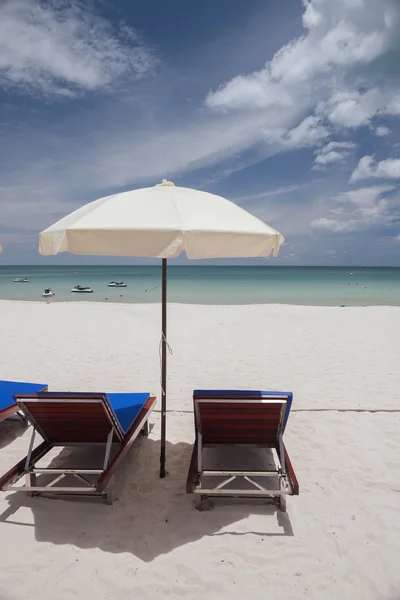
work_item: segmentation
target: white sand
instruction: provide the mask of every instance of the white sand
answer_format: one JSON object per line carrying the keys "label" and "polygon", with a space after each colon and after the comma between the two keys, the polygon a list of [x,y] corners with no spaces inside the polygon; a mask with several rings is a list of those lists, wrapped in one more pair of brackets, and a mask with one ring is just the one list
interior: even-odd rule
{"label": "white sand", "polygon": [[[350,308],[321,308],[286,306],[254,306],[228,307],[172,305],[169,309],[169,340],[174,354],[169,358],[168,479],[158,479],[159,414],[153,414],[154,427],[149,439],[140,439],[116,476],[116,500],[111,508],[104,504],[34,498],[9,492],[0,494],[0,600],[72,598],[82,599],[157,598],[219,599],[248,597],[253,600],[310,598],[317,599],[400,599],[400,412],[314,412],[319,408],[400,410],[400,309],[384,307]],[[51,390],[146,391],[159,392],[159,306],[112,305],[88,303],[58,304],[4,302],[0,302],[1,325],[0,378],[47,382]],[[270,504],[216,504],[214,510],[198,513],[192,506],[192,497],[185,495],[185,482],[193,438],[191,390],[199,388],[257,388],[294,391],[294,409],[313,409],[291,414],[285,440],[300,483],[300,497],[289,498],[287,517]],[[0,469],[2,473],[26,454],[29,434],[10,419],[0,424]]]}

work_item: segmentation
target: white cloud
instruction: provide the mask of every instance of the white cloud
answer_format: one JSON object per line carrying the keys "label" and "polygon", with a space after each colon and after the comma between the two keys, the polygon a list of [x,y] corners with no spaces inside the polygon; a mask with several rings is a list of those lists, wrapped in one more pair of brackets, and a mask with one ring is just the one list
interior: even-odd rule
{"label": "white cloud", "polygon": [[310,30],[320,25],[323,18],[320,12],[316,8],[316,2],[315,5],[312,2],[306,1],[303,3],[305,7],[305,11],[302,18],[303,26]]}
{"label": "white cloud", "polygon": [[[179,174],[223,161],[226,156],[226,148],[246,149],[250,139],[256,141],[262,138],[260,124],[252,117],[250,123],[246,120],[236,120],[233,115],[226,115],[227,122],[216,117],[194,121],[184,120],[178,128],[160,122],[150,131],[139,124],[135,127],[125,127],[131,116],[128,107],[118,104],[116,120],[108,123],[106,128],[81,121],[74,122],[80,136],[51,139],[44,132],[42,142],[36,149],[37,139],[28,127],[23,133],[23,142],[26,152],[19,156],[19,161],[27,160],[22,170],[19,163],[11,161],[12,169],[3,161],[0,165],[0,222],[8,223],[20,219],[21,215],[16,206],[24,205],[28,197],[33,211],[36,199],[46,201],[48,205],[35,213],[35,223],[40,222],[37,226],[42,228],[53,220],[53,214],[64,201],[79,203],[102,195],[104,190],[113,190],[143,182],[158,182],[164,177],[171,178]],[[18,145],[15,136],[9,136],[2,142],[9,148],[12,158]],[[49,150],[56,149],[55,156],[49,156]]]}
{"label": "white cloud", "polygon": [[343,141],[344,142],[332,141],[325,146],[315,151],[314,154],[316,155],[314,168],[318,169],[327,165],[328,164],[345,160],[349,156],[348,150],[355,148],[357,146],[353,142]]}
{"label": "white cloud", "polygon": [[362,217],[372,218],[380,215],[387,210],[388,202],[387,198],[382,198],[382,195],[393,190],[393,186],[376,186],[343,192],[334,197],[333,200],[337,201],[340,204],[350,205],[350,206],[354,211],[358,211]]}
{"label": "white cloud", "polygon": [[341,150],[354,149],[357,145],[353,142],[347,141],[330,141],[326,146],[321,149],[321,153],[327,153],[333,150]]}
{"label": "white cloud", "polygon": [[356,220],[350,219],[346,221],[342,220],[343,221],[324,218],[320,218],[312,221],[310,225],[314,229],[325,229],[331,231],[335,233],[345,233],[349,232],[354,231],[358,228],[358,223]]}
{"label": "white cloud", "polygon": [[338,194],[329,200],[331,207],[328,212],[340,216],[340,219],[335,219],[323,217],[315,219],[310,223],[312,229],[317,230],[328,230],[334,233],[345,233],[369,229],[375,226],[388,224],[392,224],[397,209],[398,203],[395,199],[391,205],[391,199],[384,195],[395,190],[393,186],[388,185],[386,186],[375,186],[342,192]]}
{"label": "white cloud", "polygon": [[323,125],[322,120],[318,117],[312,116],[308,116],[296,127],[290,130],[284,137],[283,143],[293,147],[299,147],[314,146],[315,144],[329,136],[329,131]]}
{"label": "white cloud", "polygon": [[[373,87],[365,91],[361,92],[357,89],[353,90],[341,90],[333,93],[328,100],[319,102],[316,109],[317,114],[324,116],[334,125],[349,128],[356,128],[363,126],[370,125],[375,116],[385,115],[396,116],[400,115],[400,98],[394,95],[393,89],[385,86],[381,88]],[[386,135],[391,132],[386,126],[376,127],[376,135]]]}
{"label": "white cloud", "polygon": [[387,114],[395,116],[399,116],[400,114],[400,94],[397,90],[397,93],[393,94],[389,100],[387,105],[385,111]]}
{"label": "white cloud", "polygon": [[0,3],[0,86],[20,88],[25,91],[48,95],[72,96],[81,91],[107,88],[122,75],[137,78],[144,76],[154,69],[156,61],[152,53],[141,43],[134,30],[125,25],[113,28],[109,22],[91,13],[80,3],[72,0],[43,2],[39,0],[13,0]]}
{"label": "white cloud", "polygon": [[333,198],[341,203],[349,203],[358,206],[362,206],[369,205],[374,202],[377,198],[383,194],[383,193],[391,191],[395,189],[393,185],[378,185],[364,188],[360,188],[356,190],[349,190],[338,194]]}
{"label": "white cloud", "polygon": [[[31,161],[30,173],[17,167],[10,174],[3,164],[2,183],[15,196],[15,205],[6,220],[19,219],[17,206],[24,206],[25,190],[36,188],[35,197],[49,199],[41,214],[49,221],[36,226],[41,227],[53,221],[54,205],[70,199],[78,204],[118,188],[169,177],[228,160],[230,168],[242,153],[253,147],[255,160],[292,148],[317,146],[337,128],[320,107],[339,108],[334,102],[339,92],[348,94],[341,99],[356,98],[365,103],[357,69],[360,65],[369,68],[371,61],[393,46],[400,6],[390,0],[341,0],[314,0],[304,6],[305,36],[282,47],[262,71],[235,78],[216,92],[208,94],[207,108],[187,114],[182,118],[169,105],[160,109],[152,97],[147,109],[132,116],[132,108],[115,103],[112,116],[87,123],[78,115],[72,120],[80,135],[75,140],[67,134],[50,140],[51,147],[61,151],[56,169],[48,159],[49,141],[45,132],[47,151],[41,143]],[[48,93],[103,88],[121,74],[142,74],[128,60],[125,53],[130,47],[123,37],[124,31],[107,31],[108,35],[96,36],[106,24],[77,7],[66,9],[64,21],[58,23],[54,7],[47,4],[39,25],[56,61],[57,69],[46,53],[44,61],[37,49],[37,39],[28,26],[23,42],[10,39],[10,32],[0,20],[0,48],[7,42],[5,57],[10,57],[10,48],[19,55],[21,68],[14,71],[15,85],[36,86],[36,90]],[[290,232],[304,234],[314,216],[333,219],[334,213],[313,215],[309,202],[304,201],[292,221]],[[348,142],[331,142],[316,154],[324,164],[342,160],[343,153],[351,150]],[[376,110],[400,111],[400,93],[396,94],[382,85],[382,97],[377,94]],[[14,0],[7,9],[12,16],[24,16],[39,2]],[[27,42],[33,57],[42,59],[33,76],[26,53]],[[99,59],[108,51],[112,57],[122,52],[120,61]],[[343,208],[343,221],[348,216],[344,205],[335,200],[334,211]],[[70,42],[76,30],[82,37],[76,46]],[[61,50],[65,59],[60,68],[57,58]],[[139,45],[149,60],[152,69],[152,57]],[[264,219],[271,220],[267,207]],[[51,25],[46,32],[43,22]],[[374,93],[366,97],[372,102]],[[321,113],[312,114],[318,107]]]}
{"label": "white cloud", "polygon": [[335,162],[342,161],[347,155],[347,153],[340,152],[336,151],[333,151],[322,154],[318,154],[316,157],[315,162],[316,165],[324,165]]}
{"label": "white cloud", "polygon": [[257,71],[249,75],[240,75],[208,95],[206,101],[209,106],[214,108],[235,109],[266,107],[278,104],[283,107],[296,105],[296,98],[305,94],[309,95],[322,85],[328,84],[325,94],[329,96],[333,78],[337,84],[336,76],[349,71],[357,65],[367,64],[385,52],[393,43],[399,18],[398,6],[394,0],[384,0],[378,3],[374,0],[337,0],[333,3],[329,0],[312,0],[304,2],[306,11],[303,16],[303,24],[308,30],[308,34],[282,47],[261,71]]}
{"label": "white cloud", "polygon": [[[265,65],[263,69],[247,74],[238,75],[215,90],[209,92],[205,100],[205,105],[220,114],[235,113],[239,119],[248,114],[264,114],[266,122],[263,132],[269,148],[276,152],[291,148],[317,145],[319,141],[343,128],[352,129],[371,124],[377,115],[400,115],[400,90],[396,76],[380,76],[381,82],[378,88],[374,72],[376,59],[384,61],[387,53],[398,46],[398,30],[400,26],[400,3],[395,0],[304,0],[303,24],[306,30],[305,35],[283,46]],[[342,160],[346,156],[338,149],[332,149],[332,153],[317,158],[315,168]]]}
{"label": "white cloud", "polygon": [[268,189],[264,190],[264,191],[252,194],[246,194],[248,195],[233,198],[234,201],[247,200],[261,200],[270,197],[289,194],[300,189],[302,186],[298,184],[294,185],[282,186],[276,188]]}
{"label": "white cloud", "polygon": [[340,91],[335,93],[325,102],[321,102],[317,107],[317,112],[325,116],[333,125],[337,125],[349,128],[356,128],[369,123],[371,119],[375,116],[381,107],[385,105],[385,100],[382,96],[382,94],[378,89],[374,88],[362,93],[356,90],[352,91]]}
{"label": "white cloud", "polygon": [[[315,0],[305,3],[303,22],[307,30],[304,36],[282,47],[261,71],[245,76],[238,76],[215,93],[209,93],[206,103],[209,108],[220,108],[224,111],[197,111],[175,125],[169,115],[164,124],[150,100],[149,118],[122,133],[108,123],[103,137],[84,130],[76,148],[67,140],[64,159],[71,164],[73,175],[99,187],[122,186],[149,178],[167,176],[223,161],[253,147],[258,159],[292,148],[314,146],[328,137],[334,126],[324,114],[310,115],[317,106],[335,96],[346,78],[347,84],[356,78],[350,75],[358,65],[366,65],[393,45],[400,9],[396,1],[382,0],[377,7],[375,0]],[[54,9],[55,3],[39,4],[37,0],[13,0],[0,8],[0,44],[3,67],[2,71],[7,83],[47,93],[73,93],[77,90],[109,88],[120,75],[145,73],[154,66],[153,56],[140,44],[131,52],[131,43],[126,41],[126,30],[111,31],[105,22],[80,8],[81,4],[63,2],[64,9]],[[320,163],[338,160],[340,149],[336,148]],[[396,109],[396,94],[391,94],[392,111]],[[122,113],[120,119],[132,119],[132,114]],[[400,92],[398,102],[400,113]]]}
{"label": "white cloud", "polygon": [[382,137],[389,135],[391,133],[390,129],[386,126],[378,126],[377,128],[376,126],[375,132],[377,136]]}
{"label": "white cloud", "polygon": [[400,243],[400,234],[398,235],[394,238],[395,240],[396,241]]}
{"label": "white cloud", "polygon": [[86,156],[78,146],[80,160],[75,163],[79,173],[84,180],[90,177],[104,187],[123,186],[148,179],[168,177],[221,162],[228,157],[234,162],[233,149],[238,153],[247,149],[249,145],[260,143],[264,137],[260,125],[263,121],[260,115],[258,120],[252,115],[245,119],[235,120],[234,115],[227,115],[225,119],[215,118],[199,119],[192,122],[184,121],[177,127],[171,127],[162,123],[150,133],[145,129],[127,129],[118,135],[109,136],[108,132],[98,132],[97,142],[92,144],[90,155]]}
{"label": "white cloud", "polygon": [[[22,230],[28,231],[41,229],[46,219],[50,222],[56,220],[65,214],[74,210],[75,206],[73,202],[62,201],[60,188],[55,181],[48,179],[41,181],[36,180],[33,173],[30,181],[22,181],[23,178],[21,173],[20,182],[7,184],[0,183],[0,197],[1,201],[0,206],[0,227],[16,227]],[[31,174],[27,173],[27,180]]]}
{"label": "white cloud", "polygon": [[367,155],[361,158],[356,168],[353,172],[350,178],[350,182],[355,182],[364,179],[372,178],[391,179],[400,179],[400,159],[388,159],[376,162],[373,156]]}

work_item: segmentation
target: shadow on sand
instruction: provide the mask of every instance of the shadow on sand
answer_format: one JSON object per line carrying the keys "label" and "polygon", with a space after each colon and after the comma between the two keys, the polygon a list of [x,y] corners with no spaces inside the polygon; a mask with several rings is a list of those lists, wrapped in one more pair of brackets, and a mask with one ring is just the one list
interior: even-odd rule
{"label": "shadow on sand", "polygon": [[5,447],[11,443],[19,437],[25,434],[26,430],[26,424],[17,415],[13,415],[0,423],[0,449]]}
{"label": "shadow on sand", "polygon": [[[204,537],[217,535],[236,536],[250,534],[262,536],[292,536],[293,532],[288,515],[280,512],[274,504],[218,502],[213,510],[199,512],[194,508],[193,497],[185,492],[186,477],[191,456],[192,446],[186,443],[166,443],[168,476],[161,480],[158,475],[160,442],[149,438],[140,438],[116,474],[114,489],[114,504],[110,506],[100,502],[69,500],[57,500],[40,497],[29,498],[25,493],[10,493],[7,497],[10,506],[0,516],[0,521],[14,525],[34,527],[36,540],[59,544],[71,544],[83,549],[96,547],[104,551],[113,553],[128,552],[147,562],[174,549]],[[262,531],[243,531],[243,525],[235,529],[235,523],[252,514],[264,514]],[[83,449],[63,449],[59,455],[51,464],[55,467],[65,458],[75,458],[75,465]],[[33,511],[34,525],[20,522],[17,511],[22,507],[27,507]]]}

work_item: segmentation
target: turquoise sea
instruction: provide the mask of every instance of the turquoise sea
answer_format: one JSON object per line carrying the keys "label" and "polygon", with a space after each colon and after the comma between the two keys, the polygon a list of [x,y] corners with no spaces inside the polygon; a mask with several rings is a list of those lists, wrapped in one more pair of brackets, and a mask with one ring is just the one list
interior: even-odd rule
{"label": "turquoise sea", "polygon": [[[400,305],[400,268],[318,267],[228,266],[172,266],[168,267],[168,301],[180,303],[221,304],[280,303],[284,304],[357,306],[372,305]],[[47,301],[41,295],[44,289],[49,287],[56,293],[51,302],[70,301],[89,301],[135,303],[161,302],[161,266],[14,266],[0,266],[0,299]],[[69,291],[77,284],[91,286],[93,294],[74,294]],[[107,283],[113,280],[127,283],[127,288],[108,288]],[[30,283],[13,283],[16,277],[27,277]]]}

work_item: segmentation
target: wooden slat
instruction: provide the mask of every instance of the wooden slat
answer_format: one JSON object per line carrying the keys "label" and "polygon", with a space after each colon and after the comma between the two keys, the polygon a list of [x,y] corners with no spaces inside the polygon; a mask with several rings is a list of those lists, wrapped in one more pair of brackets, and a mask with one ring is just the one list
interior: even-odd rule
{"label": "wooden slat", "polygon": [[34,394],[18,394],[14,395],[19,399],[24,400],[31,400],[38,399],[42,398],[47,400],[50,397],[55,399],[66,400],[72,400],[76,399],[78,401],[83,399],[90,400],[97,400],[102,401],[106,395],[103,393],[79,392],[48,392],[44,389]]}
{"label": "wooden slat", "polygon": [[33,404],[25,404],[31,413],[45,416],[48,415],[56,415],[65,414],[67,415],[72,413],[85,415],[86,414],[90,414],[91,416],[100,415],[104,413],[102,404],[87,404],[83,406],[78,403],[64,404],[56,404],[58,403],[51,404],[47,401],[43,401],[43,403]]}
{"label": "wooden slat", "polygon": [[46,439],[52,443],[68,442],[72,443],[81,442],[105,442],[112,426],[102,403],[82,404],[78,402],[59,403],[43,399],[43,402],[30,402],[27,400],[23,403],[26,411],[33,421],[44,434]]}
{"label": "wooden slat", "polygon": [[228,406],[230,411],[241,410],[245,410],[251,413],[268,410],[273,413],[281,411],[283,402],[273,402],[273,401],[266,403],[251,401],[253,402],[242,402],[240,398],[240,401],[236,400],[232,400],[232,402],[227,402],[221,403],[217,400],[213,401],[202,401],[197,403],[200,410],[207,409],[214,410],[217,412],[222,412],[227,410]]}
{"label": "wooden slat", "polygon": [[276,442],[282,409],[282,403],[260,404],[233,401],[230,403],[218,404],[218,400],[213,402],[203,402],[196,404],[200,418],[200,427],[204,444],[221,443],[263,443],[270,444]]}
{"label": "wooden slat", "polygon": [[[68,421],[71,416],[71,411],[67,412],[59,412],[55,413],[51,412],[50,413],[44,412],[45,413],[35,412],[30,413],[35,416],[35,418],[45,421],[51,421],[58,420],[62,422],[63,420]],[[97,422],[101,423],[104,422],[104,418],[101,414],[85,413],[74,413],[76,420],[77,415],[81,418],[86,420],[89,418],[93,422]]]}
{"label": "wooden slat", "polygon": [[247,423],[251,422],[256,424],[259,423],[259,427],[263,426],[271,430],[276,429],[279,424],[279,416],[272,415],[272,418],[268,419],[267,415],[239,415],[239,417],[233,416],[233,417],[229,414],[215,415],[205,417],[202,414],[201,419],[201,423],[204,428],[205,424],[208,428],[219,427],[225,423],[233,426],[237,428],[243,427],[243,428],[247,427]]}
{"label": "wooden slat", "polygon": [[139,429],[140,430],[148,419],[156,403],[156,397],[151,395],[142,408],[131,427],[128,431],[120,448],[111,461],[108,467],[100,477],[97,483],[97,490],[101,492],[106,488],[116,471],[131,448],[136,438]]}

